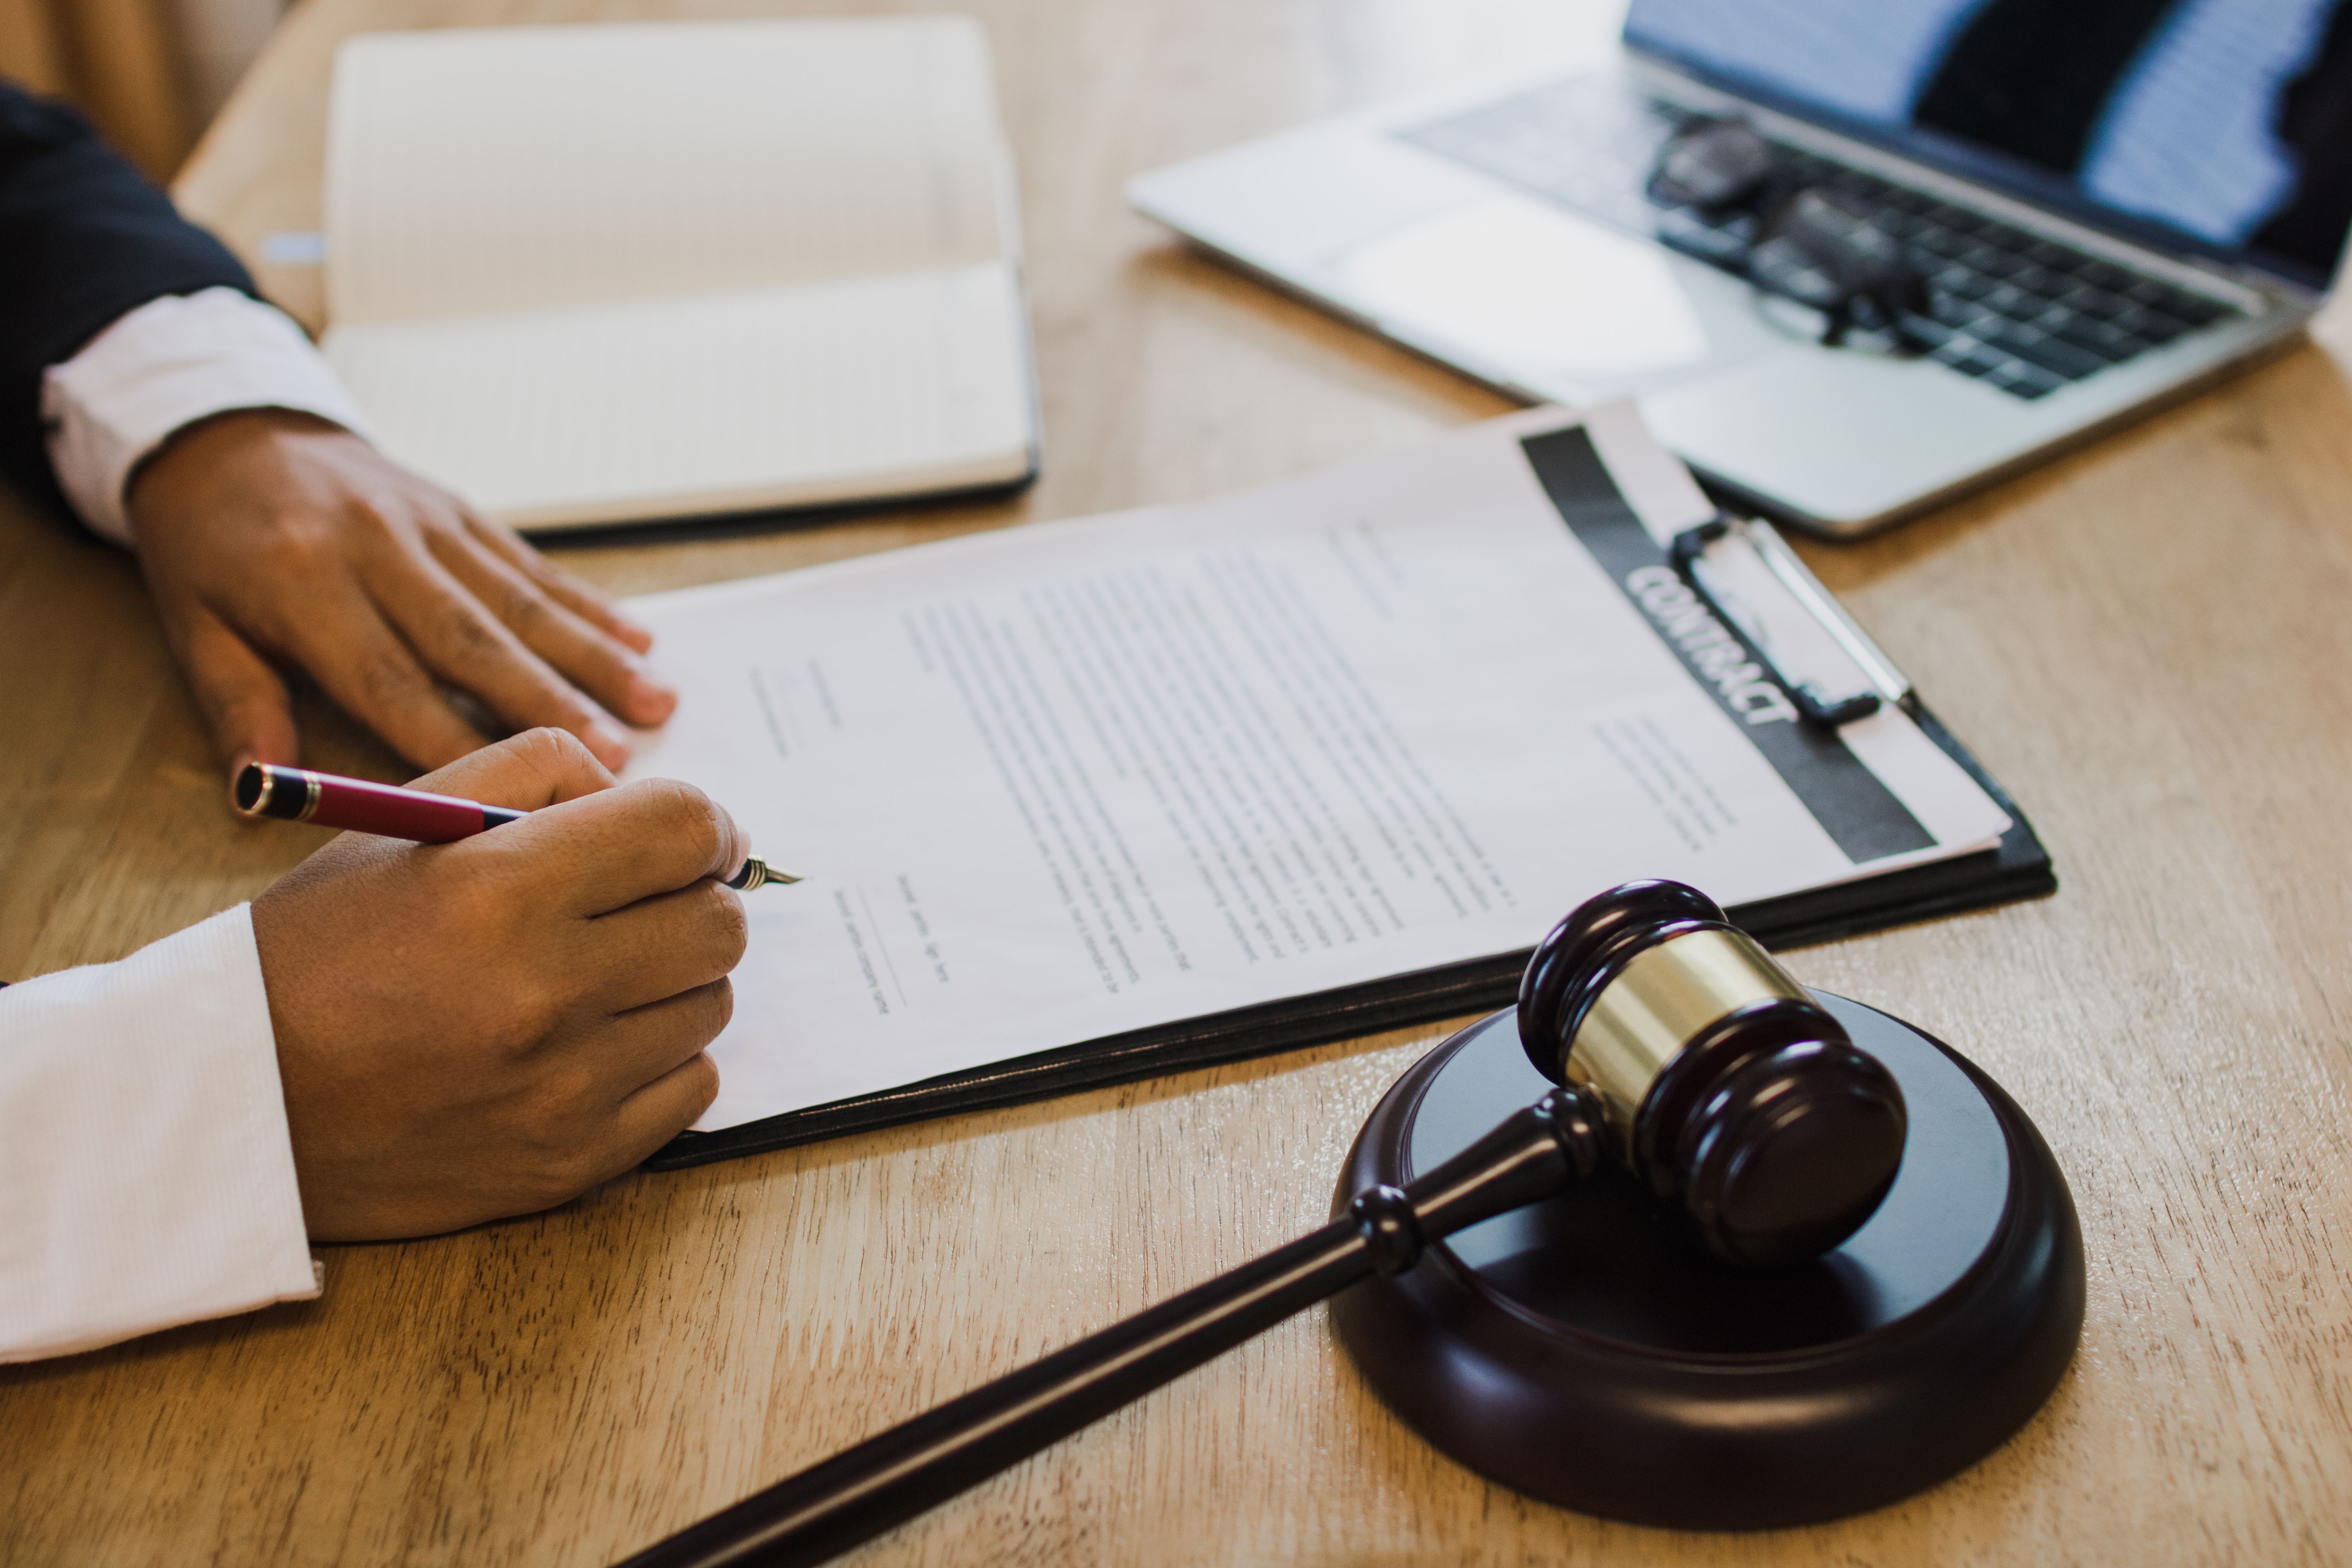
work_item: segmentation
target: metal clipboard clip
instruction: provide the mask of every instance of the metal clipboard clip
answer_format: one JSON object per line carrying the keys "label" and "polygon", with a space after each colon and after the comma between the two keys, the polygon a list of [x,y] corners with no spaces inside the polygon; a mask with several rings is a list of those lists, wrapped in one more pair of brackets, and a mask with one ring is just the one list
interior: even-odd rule
{"label": "metal clipboard clip", "polygon": [[[1768,523],[1721,514],[1675,535],[1668,548],[1672,566],[1701,601],[1740,631],[1809,723],[1832,731],[1874,714],[1890,703],[1910,711],[1916,707],[1912,685]],[[1766,581],[1777,584],[1804,618],[1801,623],[1760,613],[1753,588]],[[1752,592],[1743,595],[1707,581],[1721,568],[1730,574],[1732,551],[1743,552],[1754,567],[1743,573]]]}

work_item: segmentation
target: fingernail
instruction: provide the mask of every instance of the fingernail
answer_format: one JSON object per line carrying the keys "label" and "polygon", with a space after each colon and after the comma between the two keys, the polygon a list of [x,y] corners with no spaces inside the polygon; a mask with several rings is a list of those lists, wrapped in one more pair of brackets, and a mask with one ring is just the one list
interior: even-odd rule
{"label": "fingernail", "polygon": [[632,750],[628,738],[615,726],[601,719],[589,723],[587,738],[592,748],[605,757],[609,765],[616,767],[628,759]]}
{"label": "fingernail", "polygon": [[640,672],[632,675],[628,689],[628,696],[632,708],[650,719],[665,718],[675,705],[677,694],[675,689]]}

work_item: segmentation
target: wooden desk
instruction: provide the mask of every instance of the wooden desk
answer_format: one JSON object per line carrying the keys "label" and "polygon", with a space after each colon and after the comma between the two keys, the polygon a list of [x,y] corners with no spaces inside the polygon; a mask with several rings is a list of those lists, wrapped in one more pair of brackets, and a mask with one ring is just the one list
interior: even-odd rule
{"label": "wooden desk", "polygon": [[[1912,1502],[1827,1528],[1736,1540],[1639,1531],[1532,1505],[1437,1458],[1368,1394],[1314,1311],[866,1551],[869,1563],[2287,1563],[2352,1558],[2352,394],[2330,349],[2306,348],[2226,388],[1874,544],[1809,552],[1821,571],[2023,804],[2055,852],[2064,889],[2054,900],[1793,954],[1801,976],[1918,1019],[1990,1067],[2039,1121],[2072,1180],[2090,1244],[2090,1313],[2079,1360],[2046,1411],[2001,1453]],[[0,1374],[0,1558],[13,1563],[602,1563],[861,1436],[1286,1237],[1320,1216],[1346,1142],[1429,1030],[608,1187],[555,1214],[416,1244],[330,1249],[322,1300]],[[593,578],[634,591],[782,568],[972,529],[1211,493],[1412,442],[1502,406],[1462,382],[1189,256],[1121,206],[1127,174],[1488,59],[1591,44],[1610,17],[1550,0],[982,0],[1024,174],[1049,441],[1045,479],[1022,502],[732,540],[570,552]],[[309,847],[300,834],[238,829],[129,565],[0,506],[1,974],[110,958],[260,889]],[[264,233],[316,226],[318,149],[331,45],[361,27],[752,10],[626,0],[314,0],[298,12],[186,172],[183,197],[251,258]],[[393,765],[330,714],[310,726],[325,766]],[[268,269],[267,283],[315,320],[315,283]]]}

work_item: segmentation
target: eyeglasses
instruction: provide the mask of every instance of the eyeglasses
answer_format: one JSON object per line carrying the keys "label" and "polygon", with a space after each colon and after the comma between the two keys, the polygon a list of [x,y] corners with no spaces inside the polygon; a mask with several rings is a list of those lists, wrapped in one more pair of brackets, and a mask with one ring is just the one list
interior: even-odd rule
{"label": "eyeglasses", "polygon": [[1822,342],[1839,346],[1855,328],[1884,334],[1902,352],[1922,352],[1928,346],[1905,325],[1906,317],[1927,317],[1931,304],[1927,281],[1908,263],[1900,242],[1840,195],[1801,181],[1769,141],[1744,120],[1706,117],[1688,121],[1662,149],[1646,187],[1651,200],[1664,207],[1687,209],[1732,245],[1708,247],[1706,258],[1746,277],[1757,289],[1800,302],[1822,315]]}

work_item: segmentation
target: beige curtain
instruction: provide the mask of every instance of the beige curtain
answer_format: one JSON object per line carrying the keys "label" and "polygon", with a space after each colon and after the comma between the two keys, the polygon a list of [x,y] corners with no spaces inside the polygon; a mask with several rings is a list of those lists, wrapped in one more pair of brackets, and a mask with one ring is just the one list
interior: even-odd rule
{"label": "beige curtain", "polygon": [[278,16],[284,0],[0,0],[0,75],[77,103],[122,152],[158,182],[168,181]]}

